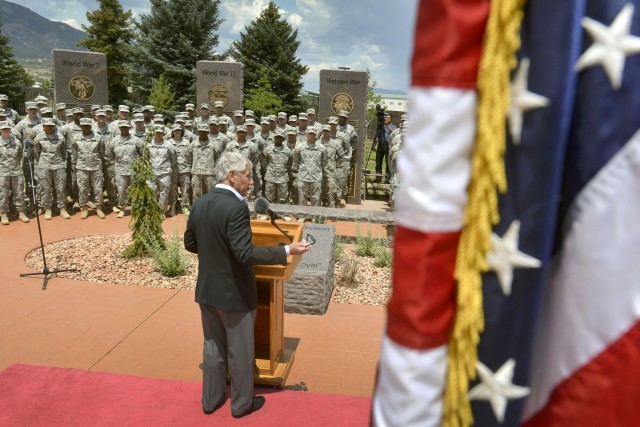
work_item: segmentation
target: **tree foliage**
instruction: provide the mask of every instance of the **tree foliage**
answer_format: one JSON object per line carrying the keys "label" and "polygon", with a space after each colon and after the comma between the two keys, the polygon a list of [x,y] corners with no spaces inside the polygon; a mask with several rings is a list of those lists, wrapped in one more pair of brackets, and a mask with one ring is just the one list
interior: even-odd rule
{"label": "tree foliage", "polygon": [[282,110],[282,102],[278,96],[271,90],[271,85],[267,77],[265,72],[263,76],[259,78],[256,88],[249,88],[245,97],[245,108],[253,110],[259,117],[263,117],[266,115],[275,114]]}
{"label": "tree foliage", "polygon": [[133,243],[124,251],[123,256],[129,258],[147,255],[160,248],[164,248],[162,222],[164,218],[164,213],[157,200],[153,191],[147,182],[155,178],[152,166],[148,156],[148,146],[151,142],[155,129],[152,125],[147,129],[143,155],[134,162],[132,183],[129,188],[129,193],[127,202],[131,207],[132,222],[131,226]]}
{"label": "tree foliage", "polygon": [[82,25],[83,30],[87,33],[87,38],[77,43],[95,52],[105,53],[107,61],[108,89],[110,102],[115,105],[123,103],[128,97],[128,79],[126,67],[130,54],[130,45],[134,36],[134,23],[131,10],[124,12],[121,3],[117,0],[99,0],[99,9],[85,13],[90,26]]}
{"label": "tree foliage", "polygon": [[375,94],[374,90],[377,85],[377,81],[373,80],[369,69],[367,69],[367,79],[368,83],[366,97],[367,95],[367,120],[369,121],[376,120],[376,110],[375,106],[380,103],[382,99],[381,95]]}
{"label": "tree foliage", "polygon": [[244,84],[246,92],[259,88],[259,80],[264,76],[269,81],[276,96],[282,100],[282,109],[294,114],[301,110],[303,104],[299,94],[303,86],[302,78],[308,71],[308,67],[302,64],[296,53],[299,47],[298,32],[283,18],[275,3],[271,2],[258,17],[248,25],[240,35],[240,40],[233,42],[228,53],[236,60],[244,64]]}
{"label": "tree foliage", "polygon": [[176,108],[175,101],[175,94],[172,90],[171,84],[167,82],[164,74],[161,74],[158,79],[154,79],[148,100],[150,104],[154,106],[157,112],[161,114],[165,114]]}
{"label": "tree foliage", "polygon": [[13,50],[9,43],[9,37],[2,32],[2,22],[0,18],[0,93],[8,95],[10,99],[14,99],[21,94],[20,87],[33,85],[34,80],[16,60],[13,53]]}
{"label": "tree foliage", "polygon": [[151,9],[149,15],[140,15],[140,21],[137,25],[138,33],[133,44],[130,73],[133,90],[145,97],[149,96],[153,79],[158,79],[162,73],[177,95],[176,102],[180,105],[190,102],[195,102],[195,63],[200,60],[219,60],[223,57],[214,52],[219,43],[217,32],[222,20],[218,19],[220,0],[151,0]]}

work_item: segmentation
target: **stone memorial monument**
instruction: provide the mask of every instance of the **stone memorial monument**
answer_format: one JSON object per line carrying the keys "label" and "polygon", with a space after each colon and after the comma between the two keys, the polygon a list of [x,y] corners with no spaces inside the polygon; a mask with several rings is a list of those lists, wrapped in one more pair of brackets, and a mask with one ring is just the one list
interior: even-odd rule
{"label": "stone memorial monument", "polygon": [[196,61],[197,85],[197,100],[198,106],[203,103],[207,103],[211,105],[216,101],[222,101],[224,104],[224,111],[227,113],[243,108],[243,73],[244,65],[237,62],[211,61]]}
{"label": "stone memorial monument", "polygon": [[353,154],[356,158],[349,176],[349,182],[348,203],[355,204],[361,204],[362,165],[364,156],[365,121],[367,104],[367,73],[362,71],[338,70],[320,70],[320,89],[318,119],[325,124],[330,116],[338,116],[339,110],[345,110],[349,112],[348,123],[354,127],[358,135],[358,143],[357,150]]}
{"label": "stone memorial monument", "polygon": [[103,105],[108,104],[107,60],[105,54],[92,52],[56,49],[52,51],[55,102],[79,105],[88,104],[98,104]]}
{"label": "stone memorial monument", "polygon": [[310,251],[303,255],[292,276],[285,283],[285,293],[284,298],[285,312],[290,313],[324,315],[327,309],[333,293],[335,281],[334,272],[335,263],[334,258],[336,247],[336,234],[334,225],[308,223],[304,227],[302,237],[310,241],[309,235],[313,236],[316,243],[312,246]]}

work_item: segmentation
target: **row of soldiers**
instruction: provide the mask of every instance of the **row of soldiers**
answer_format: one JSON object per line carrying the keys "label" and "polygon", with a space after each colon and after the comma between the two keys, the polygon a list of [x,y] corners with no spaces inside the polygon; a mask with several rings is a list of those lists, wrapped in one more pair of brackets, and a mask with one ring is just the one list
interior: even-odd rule
{"label": "row of soldiers", "polygon": [[[252,197],[264,196],[273,203],[293,203],[344,207],[347,192],[349,171],[355,159],[357,136],[355,129],[347,123],[348,113],[343,111],[323,125],[315,121],[315,112],[312,108],[296,116],[287,117],[286,113],[264,117],[258,123],[252,111],[235,111],[232,119],[224,114],[223,103],[201,104],[199,117],[195,117],[195,105],[187,104],[184,112],[177,115],[171,127],[165,125],[165,118],[155,114],[152,105],[134,109],[131,121],[129,106],[119,105],[116,120],[110,106],[92,106],[92,117],[85,118],[82,109],[67,109],[64,104],[56,104],[55,113],[46,106],[48,100],[40,98],[26,104],[27,117],[15,124],[16,114],[0,103],[0,216],[3,224],[7,224],[10,198],[24,223],[29,220],[25,210],[25,192],[32,205],[36,196],[46,218],[51,220],[53,206],[57,207],[62,218],[69,218],[67,202],[81,210],[81,218],[87,218],[91,207],[101,219],[105,217],[104,205],[108,204],[120,218],[124,216],[135,160],[144,154],[150,159],[156,178],[149,183],[167,216],[174,213],[177,202],[187,215],[192,201],[215,186],[214,166],[223,151],[239,151],[252,162],[254,183]],[[29,164],[34,166],[33,178]],[[0,102],[7,99],[0,94]]]}

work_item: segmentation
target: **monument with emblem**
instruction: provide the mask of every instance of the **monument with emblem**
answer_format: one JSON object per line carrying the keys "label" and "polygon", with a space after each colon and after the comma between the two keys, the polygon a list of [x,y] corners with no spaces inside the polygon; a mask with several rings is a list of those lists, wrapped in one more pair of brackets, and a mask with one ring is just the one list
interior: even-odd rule
{"label": "monument with emblem", "polygon": [[358,143],[355,151],[352,155],[353,159],[349,179],[348,203],[355,204],[361,204],[362,165],[364,154],[365,122],[368,80],[366,71],[336,70],[320,70],[320,95],[318,116],[325,124],[330,116],[338,116],[340,111],[345,109],[349,114],[348,123],[355,128],[358,136]]}
{"label": "monument with emblem", "polygon": [[215,101],[222,101],[224,105],[224,111],[228,113],[242,108],[243,104],[243,73],[244,65],[237,62],[211,61],[196,61],[197,85],[197,101],[198,105],[205,103],[213,105]]}
{"label": "monument with emblem", "polygon": [[85,104],[108,104],[107,58],[105,54],[92,52],[55,49],[52,52],[54,87],[54,95],[56,102],[80,105]]}

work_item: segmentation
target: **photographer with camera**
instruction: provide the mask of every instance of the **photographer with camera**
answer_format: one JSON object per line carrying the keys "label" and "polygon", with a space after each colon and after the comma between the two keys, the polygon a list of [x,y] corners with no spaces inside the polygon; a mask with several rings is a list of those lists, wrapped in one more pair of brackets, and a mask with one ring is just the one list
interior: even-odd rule
{"label": "photographer with camera", "polygon": [[[391,121],[391,114],[382,108],[377,110],[379,124],[381,120],[383,124],[384,135],[380,135],[379,143],[376,148],[376,174],[382,174],[383,160],[385,164],[385,182],[389,182],[390,178],[389,159],[389,148],[390,134],[397,128]],[[379,177],[376,181],[380,181]]]}

